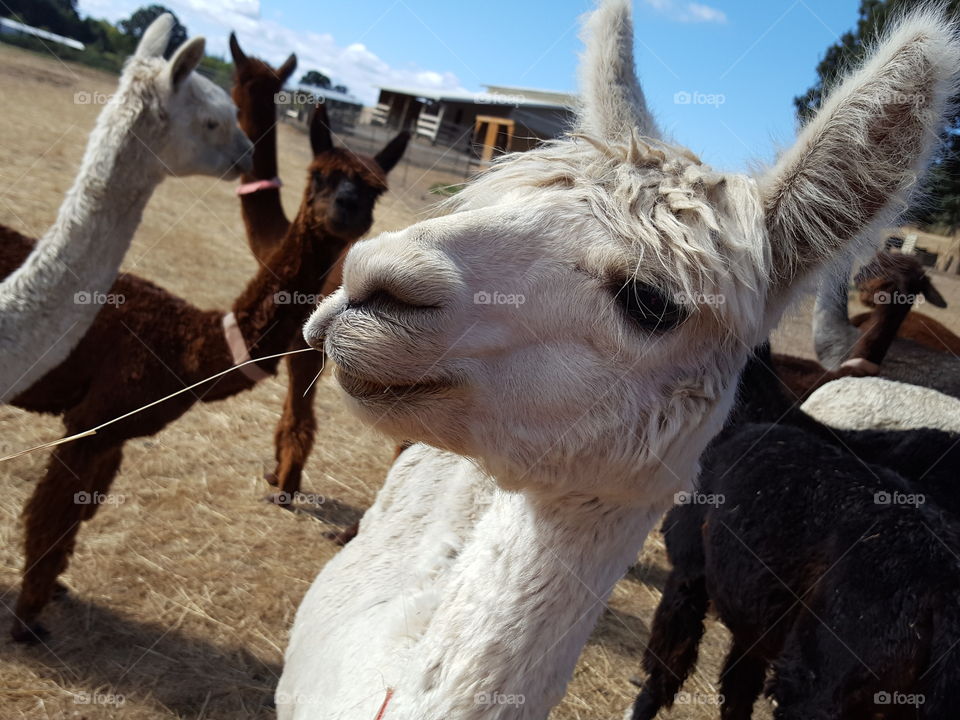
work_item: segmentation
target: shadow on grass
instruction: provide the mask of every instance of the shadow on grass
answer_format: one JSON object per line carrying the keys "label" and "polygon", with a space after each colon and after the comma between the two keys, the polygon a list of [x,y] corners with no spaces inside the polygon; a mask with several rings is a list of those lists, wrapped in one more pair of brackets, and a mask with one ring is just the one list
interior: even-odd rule
{"label": "shadow on grass", "polygon": [[[183,718],[275,718],[272,695],[281,671],[281,664],[261,658],[242,646],[224,644],[159,623],[135,621],[94,602],[68,595],[52,603],[44,612],[43,621],[52,634],[42,644],[26,645],[13,642],[5,632],[12,621],[12,608],[19,588],[0,583],[0,626],[5,630],[0,642],[0,661],[22,667],[56,683],[65,693],[73,694],[79,716],[97,704],[98,717],[126,717],[133,703],[141,714],[143,706],[156,706]],[[49,697],[49,681],[37,688]]]}

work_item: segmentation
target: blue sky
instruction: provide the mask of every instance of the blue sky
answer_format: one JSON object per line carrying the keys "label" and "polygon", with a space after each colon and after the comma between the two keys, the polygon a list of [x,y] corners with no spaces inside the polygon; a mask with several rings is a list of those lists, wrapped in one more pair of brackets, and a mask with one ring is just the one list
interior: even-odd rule
{"label": "blue sky", "polygon": [[[484,83],[575,91],[577,55],[580,49],[578,18],[592,6],[592,0],[551,0],[547,2],[492,0],[477,3],[453,0],[159,0],[173,9],[192,35],[206,35],[210,52],[226,54],[227,33],[234,28],[247,51],[278,63],[294,50],[300,59],[298,73],[313,68],[321,69],[368,103],[376,98],[376,84],[479,90]],[[858,0],[634,0],[637,66],[650,106],[667,133],[719,169],[746,170],[755,162],[769,162],[778,148],[790,143],[796,132],[792,98],[813,83],[815,66],[827,46],[855,24]],[[79,0],[80,12],[117,21],[148,0]]]}

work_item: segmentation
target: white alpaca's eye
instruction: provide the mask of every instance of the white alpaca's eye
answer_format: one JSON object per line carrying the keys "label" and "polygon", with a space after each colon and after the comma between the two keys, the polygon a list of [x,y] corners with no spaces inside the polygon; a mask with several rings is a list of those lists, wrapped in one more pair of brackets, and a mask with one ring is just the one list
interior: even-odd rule
{"label": "white alpaca's eye", "polygon": [[687,311],[677,303],[670,299],[666,293],[656,287],[637,281],[629,280],[618,284],[612,288],[615,299],[630,321],[647,331],[654,332],[670,330],[680,325],[687,318]]}
{"label": "white alpaca's eye", "polygon": [[206,128],[210,130],[215,130],[218,126],[218,122],[214,120],[210,120],[206,121]]}

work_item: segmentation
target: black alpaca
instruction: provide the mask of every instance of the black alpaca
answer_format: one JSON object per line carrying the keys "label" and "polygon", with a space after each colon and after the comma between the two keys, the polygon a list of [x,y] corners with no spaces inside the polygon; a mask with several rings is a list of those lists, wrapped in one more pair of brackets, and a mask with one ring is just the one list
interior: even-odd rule
{"label": "black alpaca", "polygon": [[[960,687],[960,452],[955,436],[935,430],[837,432],[816,422],[782,398],[765,348],[749,363],[742,378],[740,409],[705,454],[698,499],[715,501],[677,506],[664,519],[665,540],[673,567],[654,618],[651,636],[643,661],[648,677],[633,709],[633,720],[653,719],[661,707],[669,707],[694,666],[709,604],[734,635],[720,677],[721,719],[747,720],[763,687],[768,666],[774,670],[767,691],[777,702],[777,720],[873,720],[903,718],[956,719],[955,697]],[[924,504],[907,504],[916,495],[923,494]]]}

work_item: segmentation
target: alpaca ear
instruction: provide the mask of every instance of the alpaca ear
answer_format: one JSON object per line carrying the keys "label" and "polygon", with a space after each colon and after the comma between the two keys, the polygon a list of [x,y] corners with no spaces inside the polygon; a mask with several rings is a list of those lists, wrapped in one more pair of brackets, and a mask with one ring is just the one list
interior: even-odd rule
{"label": "alpaca ear", "polygon": [[310,140],[312,152],[316,156],[333,149],[333,145],[329,122],[328,114],[324,104],[317,104],[310,123]]}
{"label": "alpaca ear", "polygon": [[166,50],[175,21],[172,13],[164,13],[155,19],[144,32],[139,42],[135,53],[136,57],[145,58],[162,57]]}
{"label": "alpaca ear", "polygon": [[375,156],[375,160],[385,173],[389,173],[401,159],[404,153],[410,138],[410,131],[402,131],[392,140]]}
{"label": "alpaca ear", "polygon": [[202,36],[187,41],[179,48],[170,62],[170,74],[174,89],[178,88],[181,84],[198,65],[204,56],[205,48],[205,40]]}
{"label": "alpaca ear", "polygon": [[929,159],[941,131],[946,127],[949,98],[956,89],[960,54],[955,27],[940,14],[929,10],[910,14],[900,21],[879,45],[871,58],[831,93],[816,116],[803,129],[795,145],[781,157],[773,169],[760,179],[760,190],[771,249],[775,287],[786,288],[800,276],[817,269],[845,251],[855,250],[856,238],[869,236],[868,228],[889,221],[905,204],[906,196]]}
{"label": "alpaca ear", "polygon": [[234,32],[231,32],[229,38],[229,46],[232,58],[235,66],[238,67],[247,61],[247,57],[240,47]]}
{"label": "alpaca ear", "polygon": [[277,74],[282,83],[285,83],[293,73],[297,66],[297,57],[295,54],[291,54],[288,58],[277,70]]}
{"label": "alpaca ear", "polygon": [[927,301],[936,307],[941,308],[946,308],[948,303],[934,286],[928,276],[925,280],[924,286],[921,293]]}
{"label": "alpaca ear", "polygon": [[581,105],[579,113],[578,130],[602,140],[617,140],[629,135],[634,128],[647,137],[659,138],[660,134],[647,108],[646,102],[636,76],[633,48],[633,29],[630,0],[603,0],[602,4],[589,16],[584,26],[583,35],[585,46],[580,65]]}

